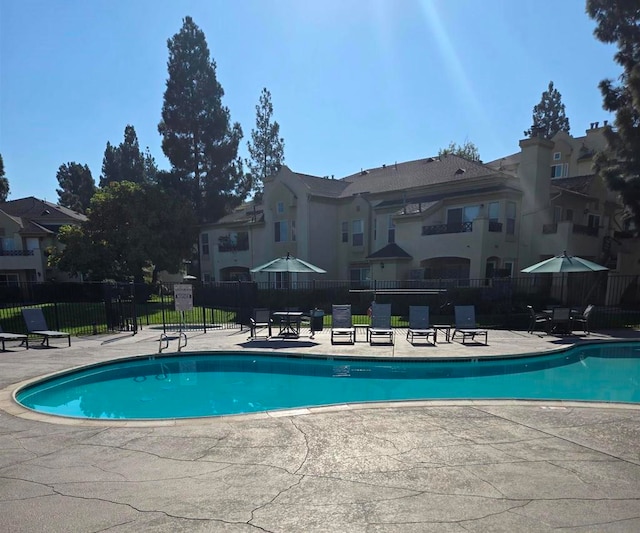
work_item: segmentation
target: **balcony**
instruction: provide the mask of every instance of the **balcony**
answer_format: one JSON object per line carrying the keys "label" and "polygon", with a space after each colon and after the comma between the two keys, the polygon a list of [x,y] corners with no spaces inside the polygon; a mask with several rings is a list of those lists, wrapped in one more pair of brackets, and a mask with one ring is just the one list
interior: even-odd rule
{"label": "balcony", "polygon": [[238,234],[237,238],[233,239],[231,237],[225,236],[220,237],[218,241],[218,250],[220,253],[227,252],[234,252],[245,251],[249,250],[249,243],[248,234]]}
{"label": "balcony", "polygon": [[598,236],[599,232],[599,228],[597,227],[587,226],[583,225],[573,224],[572,233],[579,234],[591,236]]}
{"label": "balcony", "polygon": [[31,250],[0,250],[0,256],[12,256],[16,257],[33,256],[35,251]]}
{"label": "balcony", "polygon": [[464,223],[443,224],[428,226],[422,226],[422,235],[436,235],[458,233],[467,233],[472,232],[473,228],[473,222],[462,222]]}
{"label": "balcony", "polygon": [[489,222],[488,231],[491,232],[501,233],[502,232],[503,224],[499,222],[491,220]]}

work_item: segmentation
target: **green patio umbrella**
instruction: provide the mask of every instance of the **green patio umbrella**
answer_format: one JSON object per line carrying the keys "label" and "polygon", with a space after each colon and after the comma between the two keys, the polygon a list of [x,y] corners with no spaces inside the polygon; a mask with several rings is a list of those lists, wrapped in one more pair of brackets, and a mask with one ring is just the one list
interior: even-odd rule
{"label": "green patio umbrella", "polygon": [[540,262],[521,270],[524,273],[540,274],[547,273],[561,273],[592,272],[610,270],[606,267],[576,256],[570,256],[565,252],[561,255]]}
{"label": "green patio umbrella", "polygon": [[540,262],[521,270],[522,273],[539,274],[545,274],[562,273],[560,301],[563,301],[564,278],[563,274],[608,271],[608,268],[585,259],[575,256],[568,256],[565,250],[562,255],[556,256]]}
{"label": "green patio umbrella", "polygon": [[280,257],[260,266],[254,268],[250,270],[253,273],[261,272],[290,273],[326,273],[325,270],[312,264],[292,256],[288,252],[286,257]]}

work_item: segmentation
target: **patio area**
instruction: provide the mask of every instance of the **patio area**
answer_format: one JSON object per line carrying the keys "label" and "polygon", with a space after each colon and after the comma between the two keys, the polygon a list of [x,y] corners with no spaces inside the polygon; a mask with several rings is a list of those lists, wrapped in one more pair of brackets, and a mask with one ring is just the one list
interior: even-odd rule
{"label": "patio area", "polygon": [[[70,348],[61,340],[48,350],[33,343],[29,350],[10,344],[0,356],[0,530],[5,531],[151,531],[388,532],[551,531],[565,527],[578,531],[619,532],[640,531],[640,406],[559,402],[477,401],[433,401],[343,405],[218,418],[154,422],[84,421],[55,418],[26,411],[10,398],[18,382],[67,368],[120,357],[158,354],[160,330],[146,327],[137,333],[73,338]],[[188,331],[185,351],[220,350],[396,357],[478,357],[551,351],[577,342],[640,338],[640,332],[629,330],[562,336],[490,329],[487,345],[455,342],[413,346],[405,340],[405,329],[395,331],[395,344],[370,346],[360,335],[354,345],[332,345],[326,328],[311,339],[303,329],[300,339],[247,340],[250,332],[237,330]],[[177,340],[171,340],[164,354],[177,350]]]}

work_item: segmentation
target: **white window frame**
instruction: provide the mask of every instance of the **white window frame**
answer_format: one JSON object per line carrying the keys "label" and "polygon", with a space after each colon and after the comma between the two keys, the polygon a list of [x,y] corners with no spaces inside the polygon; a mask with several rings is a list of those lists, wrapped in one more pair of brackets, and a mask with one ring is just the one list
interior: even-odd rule
{"label": "white window frame", "polygon": [[388,244],[395,243],[395,229],[396,229],[395,225],[393,221],[393,216],[391,213],[388,217],[388,223],[387,240]]}
{"label": "white window frame", "polygon": [[203,256],[207,256],[210,254],[209,241],[209,234],[207,233],[202,233],[201,236],[201,251]]}
{"label": "white window frame", "polygon": [[284,213],[284,202],[280,201],[278,201],[276,205],[276,211],[281,214]]}
{"label": "white window frame", "polygon": [[341,224],[341,242],[344,243],[349,243],[349,222],[347,221],[342,221]]}
{"label": "white window frame", "polygon": [[556,161],[562,160],[561,159],[562,155],[561,152],[554,152],[553,156],[553,160]]}
{"label": "white window frame", "polygon": [[288,242],[288,220],[282,220],[280,221],[274,221],[274,242]]}
{"label": "white window frame", "polygon": [[[559,163],[561,164],[552,165],[551,168],[551,178],[559,178],[568,176],[568,163]],[[558,172],[559,169],[559,174]]]}
{"label": "white window frame", "polygon": [[514,235],[515,231],[517,212],[517,207],[516,202],[511,201],[507,201],[506,204],[505,216],[506,218],[506,234],[510,235]]}

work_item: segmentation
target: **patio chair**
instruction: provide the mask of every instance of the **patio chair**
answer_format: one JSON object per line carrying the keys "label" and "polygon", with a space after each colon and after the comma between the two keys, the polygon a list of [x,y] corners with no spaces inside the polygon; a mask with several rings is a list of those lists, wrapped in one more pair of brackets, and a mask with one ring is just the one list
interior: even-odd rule
{"label": "patio chair", "polygon": [[346,337],[352,345],[355,341],[355,329],[352,322],[351,304],[340,304],[332,306],[331,344],[334,344],[334,338],[339,337]]}
{"label": "patio chair", "polygon": [[261,337],[267,339],[272,336],[272,331],[271,327],[272,323],[271,313],[268,308],[255,308],[253,311],[253,315],[250,319],[250,335],[248,340],[256,339],[260,337],[259,332],[262,333],[266,332],[266,335],[261,335]]}
{"label": "patio chair", "polygon": [[5,341],[19,341],[25,345],[26,349],[29,349],[28,342],[28,336],[24,334],[5,333],[0,325],[0,339],[2,346],[2,351],[6,351],[5,346]]}
{"label": "patio chair", "polygon": [[393,330],[391,326],[391,304],[379,304],[374,302],[372,305],[371,324],[369,331],[369,338],[370,344],[373,344],[374,338],[388,338],[388,343],[393,345]]}
{"label": "patio chair", "polygon": [[41,344],[42,345],[50,348],[49,341],[50,338],[67,338],[69,347],[71,344],[70,333],[59,331],[49,330],[43,312],[42,308],[30,308],[21,310],[25,321],[26,327],[29,334],[35,335],[43,337]]}
{"label": "patio chair", "polygon": [[530,314],[530,318],[528,330],[528,333],[533,333],[538,323],[539,324],[544,324],[545,331],[549,330],[548,329],[549,322],[551,318],[549,314],[543,313],[537,313],[531,305],[528,305],[527,308]]}
{"label": "patio chair", "polygon": [[592,313],[594,309],[594,305],[591,304],[587,306],[582,315],[579,315],[571,318],[571,326],[572,332],[574,328],[573,326],[575,323],[582,324],[583,331],[588,335],[590,333],[589,326],[589,318]]}
{"label": "patio chair", "polygon": [[433,337],[433,344],[436,345],[436,330],[429,326],[429,306],[409,306],[409,326],[407,332],[406,339],[413,344],[414,340],[414,337],[423,337],[429,343],[429,337]]}
{"label": "patio chair", "polygon": [[466,339],[470,338],[474,342],[476,336],[484,337],[486,346],[487,342],[488,330],[477,328],[477,325],[475,317],[475,307],[471,305],[471,306],[454,306],[455,322],[455,328],[452,336],[452,340],[455,340],[456,333],[462,335],[462,343],[465,343]]}

